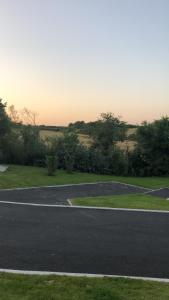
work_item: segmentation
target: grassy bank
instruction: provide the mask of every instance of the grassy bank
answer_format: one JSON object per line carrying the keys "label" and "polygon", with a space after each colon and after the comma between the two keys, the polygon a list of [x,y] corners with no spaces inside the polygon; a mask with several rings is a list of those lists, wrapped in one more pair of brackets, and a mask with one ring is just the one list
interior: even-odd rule
{"label": "grassy bank", "polygon": [[47,171],[43,168],[24,166],[11,165],[5,173],[0,173],[0,188],[5,188],[26,187],[37,186],[67,184],[88,183],[92,182],[105,181],[117,181],[140,186],[151,188],[157,188],[169,186],[169,177],[149,177],[145,178],[135,177],[126,177],[105,175],[101,175],[85,173],[75,172],[69,175],[67,172],[60,170],[56,173],[56,175],[51,177],[47,176]]}
{"label": "grassy bank", "polygon": [[14,275],[0,274],[0,300],[71,300],[127,300],[125,299],[136,300],[142,299],[149,300],[167,300],[169,293],[169,284],[154,282],[147,282],[139,280],[122,279],[120,278],[116,279],[104,278],[100,279],[92,278],[81,278],[49,276],[39,277],[41,276],[28,276]]}
{"label": "grassy bank", "polygon": [[169,201],[166,200],[161,198],[149,195],[139,194],[133,194],[129,195],[121,195],[111,196],[97,197],[79,198],[73,199],[72,202],[73,205],[88,206],[104,207],[119,208],[141,209],[160,210],[165,210],[169,211]]}
{"label": "grassy bank", "polygon": [[38,186],[53,185],[72,184],[76,184],[86,182],[91,183],[89,182],[108,181],[112,180],[111,176],[98,175],[85,173],[73,172],[75,173],[69,174],[61,169],[57,171],[55,176],[47,176],[47,171],[45,168],[41,168],[28,166],[23,166],[11,165],[8,170],[4,173],[0,173],[0,188],[6,188],[25,187]]}

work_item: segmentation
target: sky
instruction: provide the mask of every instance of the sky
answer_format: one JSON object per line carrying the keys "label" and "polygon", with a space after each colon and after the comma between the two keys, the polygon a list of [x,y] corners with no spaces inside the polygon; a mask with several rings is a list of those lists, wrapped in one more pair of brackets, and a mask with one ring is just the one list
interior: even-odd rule
{"label": "sky", "polygon": [[91,121],[97,119],[101,112],[112,112],[117,116],[121,116],[124,121],[137,124],[145,120],[151,121],[169,114],[169,0],[163,0],[21,0],[0,0],[0,97],[10,105],[14,105],[19,110],[25,107],[38,113],[38,124],[63,125],[79,120]]}

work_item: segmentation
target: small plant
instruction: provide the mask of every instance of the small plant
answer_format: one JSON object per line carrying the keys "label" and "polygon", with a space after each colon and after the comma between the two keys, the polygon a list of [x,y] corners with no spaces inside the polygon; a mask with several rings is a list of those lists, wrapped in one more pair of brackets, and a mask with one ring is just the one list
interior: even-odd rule
{"label": "small plant", "polygon": [[48,176],[54,176],[56,171],[57,165],[57,157],[54,155],[48,155],[47,157],[46,155],[46,160],[47,172]]}
{"label": "small plant", "polygon": [[72,173],[73,172],[74,162],[74,156],[72,152],[72,156],[69,152],[66,151],[65,156],[65,168],[68,173]]}

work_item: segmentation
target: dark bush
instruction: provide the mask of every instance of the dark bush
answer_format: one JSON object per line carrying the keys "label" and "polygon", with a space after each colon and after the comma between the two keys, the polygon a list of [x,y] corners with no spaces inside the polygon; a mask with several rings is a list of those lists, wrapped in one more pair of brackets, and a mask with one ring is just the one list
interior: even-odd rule
{"label": "dark bush", "polygon": [[46,156],[46,160],[47,172],[48,176],[54,176],[56,171],[57,165],[57,160],[56,156],[52,155],[48,155]]}

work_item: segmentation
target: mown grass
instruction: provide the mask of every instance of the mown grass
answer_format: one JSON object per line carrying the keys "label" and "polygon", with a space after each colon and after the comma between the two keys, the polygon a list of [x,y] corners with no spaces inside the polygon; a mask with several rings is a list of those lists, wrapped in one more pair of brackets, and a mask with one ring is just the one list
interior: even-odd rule
{"label": "mown grass", "polygon": [[165,283],[151,282],[146,281],[117,278],[118,279],[104,278],[67,277],[49,276],[35,276],[0,274],[0,300],[142,300],[165,300],[169,299],[169,284]]}
{"label": "mown grass", "polygon": [[122,195],[110,196],[98,197],[78,198],[74,199],[71,201],[73,205],[88,206],[104,207],[119,208],[141,209],[160,210],[165,210],[169,211],[169,201],[166,200],[161,198],[149,195],[141,194],[130,194],[126,195]]}
{"label": "mown grass", "polygon": [[75,173],[70,174],[62,170],[57,171],[55,176],[47,176],[47,170],[44,168],[33,167],[29,166],[25,166],[11,165],[7,171],[3,173],[0,173],[0,188],[8,188],[23,187],[40,186],[51,185],[70,184],[74,184],[86,182],[92,182],[105,181],[109,181],[113,178],[111,176],[107,176],[97,175],[85,173],[73,172]]}
{"label": "mown grass", "polygon": [[23,187],[40,186],[51,185],[70,184],[87,183],[103,181],[117,181],[130,184],[151,188],[157,188],[169,186],[169,177],[149,177],[145,178],[139,177],[128,177],[105,175],[100,175],[88,173],[75,172],[70,174],[62,170],[57,171],[56,176],[47,176],[47,172],[45,168],[40,168],[36,167],[26,166],[11,165],[7,171],[3,173],[0,173],[0,188],[8,188]]}

